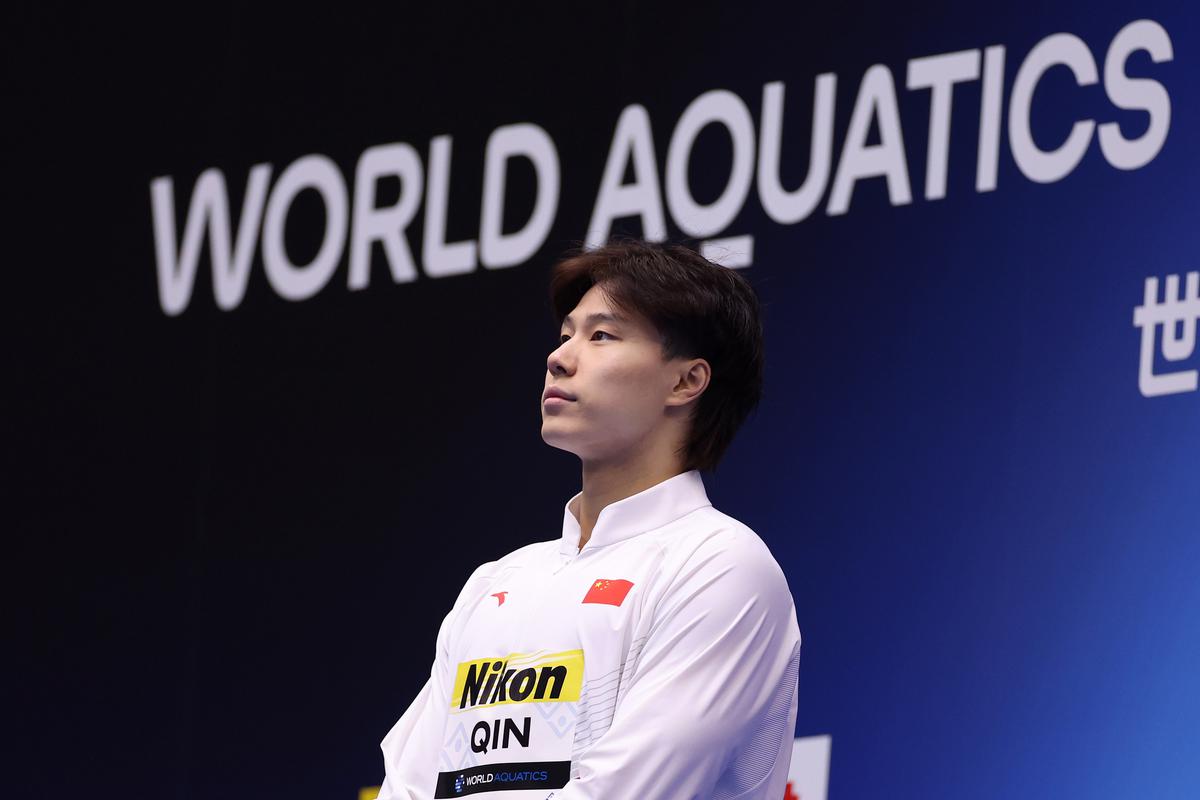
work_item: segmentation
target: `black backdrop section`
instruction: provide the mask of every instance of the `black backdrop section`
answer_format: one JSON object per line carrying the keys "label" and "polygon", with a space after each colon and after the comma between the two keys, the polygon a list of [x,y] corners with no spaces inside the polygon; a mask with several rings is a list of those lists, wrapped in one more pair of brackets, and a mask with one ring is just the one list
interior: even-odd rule
{"label": "black backdrop section", "polygon": [[[563,501],[579,487],[576,460],[541,443],[537,402],[545,360],[556,334],[545,297],[545,273],[553,259],[582,238],[618,110],[634,100],[676,116],[701,86],[728,84],[730,63],[747,52],[734,24],[750,24],[743,10],[621,4],[518,11],[502,6],[395,6],[382,17],[336,5],[303,15],[212,3],[189,12],[17,9],[5,32],[10,113],[8,158],[18,256],[8,263],[9,318],[17,333],[6,437],[15,485],[15,667],[10,708],[21,756],[6,780],[16,794],[344,797],[382,777],[377,742],[415,694],[428,670],[436,628],[472,567],[532,540],[557,536]],[[239,209],[249,166],[325,152],[350,176],[358,154],[369,145],[406,140],[424,154],[432,135],[454,134],[449,241],[475,236],[478,205],[484,141],[496,125],[529,120],[550,126],[562,155],[564,194],[555,228],[536,260],[515,269],[393,286],[377,250],[370,289],[352,294],[338,277],[315,299],[292,305],[270,293],[257,260],[244,303],[231,313],[215,309],[206,244],[191,304],[181,317],[165,318],[157,300],[148,185],[161,174],[175,176],[178,229],[196,175],[214,165],[226,171],[232,209]],[[807,13],[757,53],[779,63],[819,65],[845,34]],[[288,225],[296,260],[315,252],[324,221],[320,205],[301,200]],[[508,226],[528,213],[530,173],[517,168]],[[697,198],[711,200],[721,185],[693,174]],[[902,46],[880,35],[879,55]],[[700,147],[729,147],[715,134]],[[757,75],[738,88],[760,92]]]}

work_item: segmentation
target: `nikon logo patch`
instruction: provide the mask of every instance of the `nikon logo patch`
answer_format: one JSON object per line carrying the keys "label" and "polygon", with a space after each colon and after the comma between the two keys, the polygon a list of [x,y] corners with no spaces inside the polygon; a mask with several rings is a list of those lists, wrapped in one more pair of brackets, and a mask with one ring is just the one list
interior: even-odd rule
{"label": "nikon logo patch", "polygon": [[452,711],[517,703],[578,701],[581,689],[584,658],[582,649],[555,653],[513,654],[500,658],[491,658],[462,662],[458,666],[451,702]]}

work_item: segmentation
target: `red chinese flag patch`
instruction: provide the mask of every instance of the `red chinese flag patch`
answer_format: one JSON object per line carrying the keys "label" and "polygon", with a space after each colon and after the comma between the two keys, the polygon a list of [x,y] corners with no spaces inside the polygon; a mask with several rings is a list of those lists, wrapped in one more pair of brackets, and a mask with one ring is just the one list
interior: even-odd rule
{"label": "red chinese flag patch", "polygon": [[582,601],[584,603],[608,604],[615,606],[621,605],[634,584],[628,580],[620,579],[597,579],[592,584]]}

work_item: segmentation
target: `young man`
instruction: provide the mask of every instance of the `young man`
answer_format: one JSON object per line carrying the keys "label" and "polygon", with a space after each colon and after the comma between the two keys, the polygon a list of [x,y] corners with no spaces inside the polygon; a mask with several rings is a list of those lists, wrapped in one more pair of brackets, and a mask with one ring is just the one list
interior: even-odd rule
{"label": "young man", "polygon": [[529,545],[475,570],[440,627],[430,679],[382,743],[386,769],[380,800],[484,795],[502,800],[668,800],[696,798],[778,800],[784,796],[797,706],[796,691],[800,635],[784,574],[755,532],[710,505],[698,470],[713,468],[761,394],[763,357],[758,301],[745,279],[683,247],[624,242],[581,253],[554,266],[550,297],[561,326],[559,347],[549,354],[542,403],[542,436],[547,443],[578,455],[582,464],[582,491],[566,502],[560,539]]}

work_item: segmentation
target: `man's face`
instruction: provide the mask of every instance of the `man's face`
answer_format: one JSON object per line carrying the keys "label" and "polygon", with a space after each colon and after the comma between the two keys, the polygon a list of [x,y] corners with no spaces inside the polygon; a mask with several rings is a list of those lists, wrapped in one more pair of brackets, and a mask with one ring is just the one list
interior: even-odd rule
{"label": "man's face", "polygon": [[[649,434],[656,433],[669,414],[681,411],[670,407],[669,398],[680,377],[678,360],[664,360],[661,337],[650,321],[618,312],[601,286],[592,286],[564,320],[560,332],[560,346],[549,354],[542,403],[542,437],[548,444],[573,453],[585,460],[602,460],[622,456],[657,439]],[[561,390],[569,399],[554,398],[545,394],[552,390]]]}

